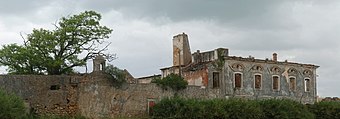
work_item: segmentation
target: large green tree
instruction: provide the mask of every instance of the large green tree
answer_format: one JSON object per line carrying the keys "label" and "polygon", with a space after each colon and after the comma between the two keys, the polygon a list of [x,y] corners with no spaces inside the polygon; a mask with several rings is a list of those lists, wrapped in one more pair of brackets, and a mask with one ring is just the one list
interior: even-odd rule
{"label": "large green tree", "polygon": [[97,54],[100,54],[107,49],[107,45],[102,48],[98,47],[103,46],[104,40],[108,38],[112,31],[109,27],[103,26],[98,22],[101,20],[101,15],[93,11],[86,11],[76,15],[63,17],[54,25],[55,29],[51,30],[43,29],[34,29],[32,33],[28,34],[22,45],[14,44],[4,45],[2,49],[0,49],[0,65],[8,67],[8,72],[14,74],[47,74],[52,75],[67,74],[73,72],[73,68],[77,66],[84,66],[88,60]]}

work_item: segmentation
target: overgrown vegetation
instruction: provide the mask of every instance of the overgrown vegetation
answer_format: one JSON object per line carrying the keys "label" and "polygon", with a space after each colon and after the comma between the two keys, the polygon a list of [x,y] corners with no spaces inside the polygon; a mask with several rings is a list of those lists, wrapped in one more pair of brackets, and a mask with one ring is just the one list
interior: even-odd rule
{"label": "overgrown vegetation", "polygon": [[162,89],[168,90],[170,88],[176,91],[178,91],[186,88],[188,84],[188,82],[184,80],[184,78],[176,74],[171,74],[163,78],[156,78],[151,81],[152,83],[156,83],[157,85],[161,86]]}
{"label": "overgrown vegetation", "polygon": [[65,116],[51,115],[39,115],[41,116],[32,114],[30,115],[29,115],[23,118],[24,119],[87,119],[86,117],[78,115],[74,116],[70,116],[64,115]]}
{"label": "overgrown vegetation", "polygon": [[3,119],[11,119],[24,118],[26,116],[24,103],[22,99],[21,99],[15,95],[11,93],[8,93],[0,89],[0,118]]}
{"label": "overgrown vegetation", "polygon": [[339,102],[331,101],[323,101],[318,103],[317,103],[313,105],[309,105],[309,110],[315,114],[316,119],[335,119],[335,118],[339,119],[340,117],[340,102],[338,101]]}
{"label": "overgrown vegetation", "polygon": [[218,50],[217,48],[217,58],[218,56],[217,60],[213,63],[213,65],[217,70],[221,71],[224,66],[225,62],[224,56],[225,52],[223,49],[219,48]]}
{"label": "overgrown vegetation", "polygon": [[245,119],[249,118],[254,119],[289,119],[293,118],[300,119],[334,119],[340,117],[340,102],[323,102],[317,103],[313,105],[305,105],[291,100],[285,99],[277,99],[259,100],[231,99],[213,99],[209,100],[193,99],[185,99],[177,97],[167,98],[163,99],[159,102],[153,107],[153,114],[152,118],[189,118],[193,119],[200,118],[215,118],[238,119]]}
{"label": "overgrown vegetation", "polygon": [[266,100],[263,100],[255,102],[260,104],[263,111],[264,118],[267,119],[288,119],[292,118],[303,119],[312,119],[314,118],[314,114],[310,112],[309,111],[307,107],[307,106],[295,101],[287,99],[270,99]]}
{"label": "overgrown vegetation", "polygon": [[120,68],[114,66],[110,64],[109,63],[107,67],[106,65],[105,72],[106,73],[110,75],[109,79],[110,79],[113,85],[113,86],[117,87],[121,87],[125,82],[126,84],[126,75],[124,71],[125,70],[119,69]]}

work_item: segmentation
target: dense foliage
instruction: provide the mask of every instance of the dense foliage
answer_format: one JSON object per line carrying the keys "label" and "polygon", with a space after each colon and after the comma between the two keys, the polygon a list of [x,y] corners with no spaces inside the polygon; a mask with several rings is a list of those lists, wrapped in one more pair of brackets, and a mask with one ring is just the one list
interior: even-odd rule
{"label": "dense foliage", "polygon": [[74,116],[64,115],[40,115],[30,114],[32,115],[28,115],[21,119],[87,119],[86,117],[79,115]]}
{"label": "dense foliage", "polygon": [[313,105],[305,105],[291,100],[285,99],[254,100],[234,99],[213,99],[209,100],[193,99],[185,99],[177,97],[167,98],[163,99],[159,102],[153,107],[153,118],[189,118],[193,119],[200,118],[208,118],[206,119],[215,118],[238,119],[292,119],[290,118],[297,119],[333,119],[340,118],[340,102],[320,102]]}
{"label": "dense foliage", "polygon": [[317,119],[336,119],[334,118],[340,119],[340,102],[338,101],[339,102],[331,101],[324,101],[316,103],[313,105],[309,105],[309,107],[310,111],[314,113],[316,118]]}
{"label": "dense foliage", "polygon": [[[106,49],[106,47],[99,49],[99,45],[104,43],[104,39],[108,38],[112,31],[110,28],[100,25],[101,15],[93,11],[85,11],[85,12],[75,15],[67,17],[62,17],[58,23],[54,24],[55,28],[54,30],[40,29],[34,29],[32,33],[27,35],[27,39],[25,39],[23,45],[13,44],[4,45],[2,49],[0,49],[0,65],[7,66],[8,68],[8,72],[12,74],[46,74],[55,75],[72,73],[75,66],[84,66],[87,60],[96,54],[100,53]],[[81,58],[80,54],[84,55]]]}
{"label": "dense foliage", "polygon": [[162,78],[156,78],[152,80],[152,83],[155,83],[160,86],[164,89],[167,90],[169,88],[174,89],[172,90],[178,91],[186,88],[188,84],[188,82],[182,77],[176,74],[171,74],[167,76],[161,79]]}
{"label": "dense foliage", "polygon": [[110,64],[107,67],[106,65],[105,71],[108,75],[109,74],[110,77],[107,79],[110,79],[112,82],[113,86],[119,87],[123,85],[122,84],[126,82],[126,75],[124,70],[120,69],[119,68],[114,66]]}
{"label": "dense foliage", "polygon": [[23,100],[13,94],[4,92],[5,91],[0,90],[0,118],[3,119],[13,119],[22,118],[26,116],[24,103]]}
{"label": "dense foliage", "polygon": [[284,99],[270,99],[268,100],[262,100],[258,102],[261,106],[263,110],[264,117],[267,119],[289,119],[293,118],[302,119],[313,119],[314,117],[313,113],[309,112],[308,108],[304,105],[298,102],[292,100]]}

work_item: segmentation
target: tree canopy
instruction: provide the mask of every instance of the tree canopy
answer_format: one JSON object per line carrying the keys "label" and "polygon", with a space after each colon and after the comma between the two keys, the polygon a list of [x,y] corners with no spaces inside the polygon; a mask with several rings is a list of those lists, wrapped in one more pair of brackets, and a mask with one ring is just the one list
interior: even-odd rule
{"label": "tree canopy", "polygon": [[105,69],[105,73],[106,73],[111,77],[107,78],[110,79],[112,82],[113,86],[118,87],[120,87],[124,84],[122,83],[126,83],[126,75],[125,71],[119,68],[112,65],[113,64],[108,64],[108,67],[107,65]]}
{"label": "tree canopy", "polygon": [[34,29],[32,33],[28,34],[24,41],[23,45],[13,44],[4,45],[2,49],[0,49],[0,65],[8,67],[7,71],[11,74],[44,74],[55,75],[72,73],[75,66],[84,66],[89,59],[107,49],[107,45],[103,48],[99,48],[100,44],[103,44],[105,39],[109,38],[112,31],[113,30],[105,26],[102,26],[99,22],[102,16],[94,11],[86,11],[77,15],[62,17],[55,25],[55,30],[49,30],[41,28],[39,29]]}
{"label": "tree canopy", "polygon": [[156,83],[156,84],[161,86],[161,88],[166,89],[170,88],[176,91],[182,90],[186,88],[188,84],[188,83],[184,78],[179,75],[175,74],[172,73],[167,76],[163,78],[154,78],[152,81],[152,83]]}

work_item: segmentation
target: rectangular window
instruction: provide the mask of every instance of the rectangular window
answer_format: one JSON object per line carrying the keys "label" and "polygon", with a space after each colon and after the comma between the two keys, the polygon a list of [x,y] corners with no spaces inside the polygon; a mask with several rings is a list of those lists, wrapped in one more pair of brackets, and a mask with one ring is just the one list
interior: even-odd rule
{"label": "rectangular window", "polygon": [[273,76],[272,79],[272,86],[273,90],[278,91],[279,89],[279,77],[277,76]]}
{"label": "rectangular window", "polygon": [[289,84],[290,88],[289,86],[290,91],[295,91],[296,87],[296,79],[294,77],[290,77],[289,80],[290,83]]}
{"label": "rectangular window", "polygon": [[261,82],[262,78],[261,75],[255,75],[255,81],[254,79],[255,83],[255,89],[261,89],[261,84],[262,80]]}
{"label": "rectangular window", "polygon": [[219,72],[213,72],[213,88],[218,88],[219,86],[219,81],[220,83],[219,76]]}
{"label": "rectangular window", "polygon": [[310,79],[305,79],[305,92],[309,92],[310,90]]}
{"label": "rectangular window", "polygon": [[235,78],[234,76],[235,80],[234,78],[235,82],[235,88],[241,88],[242,86],[242,74],[238,73],[235,73]]}

